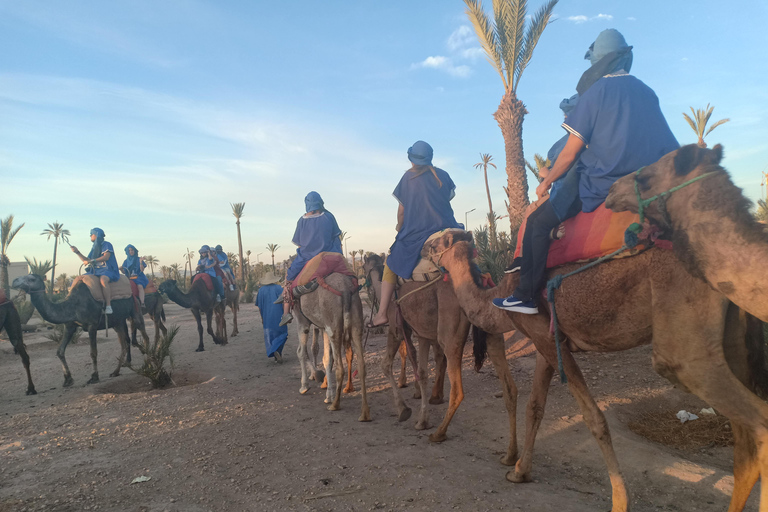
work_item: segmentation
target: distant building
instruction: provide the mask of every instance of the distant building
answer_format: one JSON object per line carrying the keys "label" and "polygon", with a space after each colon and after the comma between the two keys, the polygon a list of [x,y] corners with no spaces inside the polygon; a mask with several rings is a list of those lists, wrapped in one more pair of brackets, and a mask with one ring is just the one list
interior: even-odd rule
{"label": "distant building", "polygon": [[[8,268],[8,272],[9,284],[11,284],[15,278],[28,275],[29,273],[29,265],[25,262],[11,262]],[[18,290],[11,289],[11,298],[15,297],[18,293]]]}

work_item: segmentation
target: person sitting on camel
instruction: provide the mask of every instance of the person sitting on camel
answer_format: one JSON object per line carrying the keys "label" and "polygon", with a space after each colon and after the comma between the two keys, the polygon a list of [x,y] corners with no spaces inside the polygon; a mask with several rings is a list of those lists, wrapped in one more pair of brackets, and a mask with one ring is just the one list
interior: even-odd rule
{"label": "person sitting on camel", "polygon": [[600,33],[585,55],[592,65],[582,76],[577,86],[578,102],[562,125],[569,133],[567,141],[547,176],[536,189],[538,198],[544,198],[553,183],[563,177],[563,183],[528,216],[524,234],[519,284],[511,296],[503,299],[494,299],[493,304],[500,309],[534,315],[538,312],[537,297],[543,285],[551,230],[580,211],[592,212],[604,201],[612,184],[620,178],[656,161],[679,146],[661,111],[658,98],[652,89],[628,73],[632,63],[632,47],[627,45],[623,36],[613,28]]}
{"label": "person sitting on camel", "polygon": [[409,280],[421,257],[421,252],[424,244],[429,237],[440,230],[451,228],[464,228],[455,219],[450,202],[455,195],[455,185],[447,172],[432,165],[433,149],[429,144],[423,141],[417,141],[408,149],[407,156],[412,165],[403,175],[393,193],[399,204],[397,215],[397,234],[385,263],[382,279],[380,306],[377,315],[367,324],[368,328],[386,325],[389,305],[395,291],[398,276]]}
{"label": "person sitting on camel", "polygon": [[127,277],[135,283],[138,289],[140,304],[143,311],[145,307],[145,287],[149,284],[148,280],[143,271],[147,266],[143,258],[139,257],[138,251],[133,245],[129,244],[125,249],[126,258],[120,270],[127,275]]}
{"label": "person sitting on camel", "polygon": [[97,276],[100,278],[106,305],[104,312],[112,315],[110,282],[116,282],[120,279],[120,274],[113,247],[111,243],[104,240],[105,234],[103,230],[97,227],[90,230],[90,238],[93,243],[91,250],[86,258],[75,246],[71,246],[72,251],[79,257],[86,266],[85,273]]}
{"label": "person sitting on camel", "polygon": [[204,245],[199,249],[200,258],[198,262],[198,267],[202,269],[203,272],[208,274],[210,277],[216,292],[216,303],[219,303],[225,299],[225,293],[221,276],[218,276],[216,272],[216,268],[218,261],[208,245]]}
{"label": "person sitting on camel", "polygon": [[284,300],[284,295],[290,288],[290,282],[296,278],[309,260],[322,252],[335,252],[343,255],[340,236],[341,231],[333,214],[324,208],[324,203],[320,195],[312,190],[304,199],[306,212],[298,221],[292,242],[297,246],[296,257],[287,271],[284,293],[275,303],[283,302],[283,315],[279,325],[283,326],[291,322],[293,318],[289,302]]}
{"label": "person sitting on camel", "polygon": [[230,282],[229,286],[230,290],[234,290],[236,281],[234,274],[229,264],[228,257],[224,251],[221,245],[216,245],[215,249],[215,253],[218,259],[219,266],[224,273],[227,277]]}

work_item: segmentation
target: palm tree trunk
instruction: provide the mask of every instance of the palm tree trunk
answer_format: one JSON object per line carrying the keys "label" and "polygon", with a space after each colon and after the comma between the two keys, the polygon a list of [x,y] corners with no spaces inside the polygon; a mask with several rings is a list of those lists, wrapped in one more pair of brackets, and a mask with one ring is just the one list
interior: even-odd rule
{"label": "palm tree trunk", "polygon": [[277,271],[276,270],[275,267],[274,252],[272,254],[272,262],[273,272]]}
{"label": "palm tree trunk", "polygon": [[522,143],[522,125],[524,117],[527,112],[524,105],[513,92],[509,91],[504,95],[494,116],[501,130],[505,145],[506,167],[508,182],[505,188],[508,198],[508,209],[511,231],[513,233],[522,222],[525,210],[529,204],[528,193],[528,188]]}
{"label": "palm tree trunk", "polygon": [[495,215],[493,211],[492,202],[489,187],[487,175],[487,165],[484,165],[483,168],[484,172],[484,176],[486,189],[489,206],[489,224],[490,246],[491,250],[496,251],[496,230]]}
{"label": "palm tree trunk", "polygon": [[10,298],[10,288],[8,272],[8,263],[4,255],[0,255],[0,279],[2,282],[2,286],[5,293],[6,297]]}
{"label": "palm tree trunk", "polygon": [[54,250],[51,279],[51,295],[53,295],[55,280],[55,271],[56,263],[57,249],[58,237],[55,237],[55,241]]}
{"label": "palm tree trunk", "polygon": [[239,251],[240,275],[242,283],[243,288],[245,282],[244,269],[243,250],[241,236],[240,223],[239,218],[236,223],[237,228]]}

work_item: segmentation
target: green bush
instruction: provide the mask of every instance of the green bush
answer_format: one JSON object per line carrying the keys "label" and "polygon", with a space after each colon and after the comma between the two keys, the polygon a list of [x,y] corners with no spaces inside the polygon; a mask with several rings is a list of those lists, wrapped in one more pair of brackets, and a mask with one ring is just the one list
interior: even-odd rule
{"label": "green bush", "polygon": [[[162,388],[173,383],[172,379],[173,359],[170,349],[173,341],[179,330],[179,325],[173,325],[168,330],[167,334],[160,337],[156,343],[152,344],[147,340],[140,342],[138,347],[140,351],[144,356],[144,361],[141,367],[128,366],[132,371],[147,378],[151,381],[153,388]],[[164,367],[166,358],[168,358],[171,368],[170,370]]]}

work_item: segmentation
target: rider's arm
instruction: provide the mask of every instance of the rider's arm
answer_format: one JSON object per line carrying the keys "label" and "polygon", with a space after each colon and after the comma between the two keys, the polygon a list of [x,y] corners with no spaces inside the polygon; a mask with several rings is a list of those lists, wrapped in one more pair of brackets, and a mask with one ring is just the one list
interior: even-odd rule
{"label": "rider's arm", "polygon": [[585,147],[585,143],[578,137],[573,134],[570,134],[565,146],[555,162],[552,168],[537,189],[537,193],[540,198],[543,194],[539,194],[539,190],[547,191],[553,183],[570,169],[581,151]]}
{"label": "rider's arm", "polygon": [[398,208],[397,217],[397,222],[396,231],[398,231],[399,232],[402,228],[403,223],[404,219],[404,208],[402,204],[399,204]]}
{"label": "rider's arm", "polygon": [[105,251],[101,256],[90,261],[94,263],[103,262],[104,262],[108,261],[111,255],[111,251]]}

